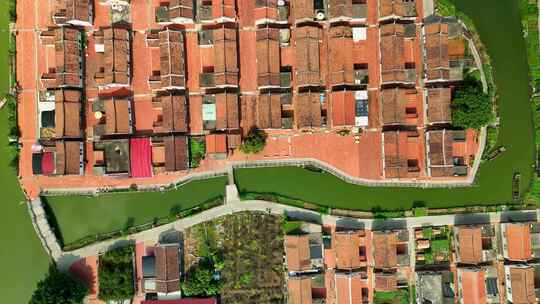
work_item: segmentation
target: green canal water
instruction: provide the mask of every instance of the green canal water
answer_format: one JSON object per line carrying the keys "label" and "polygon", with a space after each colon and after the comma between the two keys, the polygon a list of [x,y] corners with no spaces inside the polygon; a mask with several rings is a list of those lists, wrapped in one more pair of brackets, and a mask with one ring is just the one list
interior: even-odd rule
{"label": "green canal water", "polygon": [[507,203],[512,200],[512,177],[514,172],[520,172],[522,177],[520,186],[522,193],[528,190],[532,175],[534,158],[534,138],[531,106],[529,100],[530,96],[528,70],[524,40],[522,38],[517,0],[454,0],[455,5],[472,18],[491,57],[494,70],[494,78],[499,90],[500,132],[499,143],[507,149],[505,153],[481,166],[475,186],[466,188],[421,190],[412,188],[387,188],[365,187],[348,184],[328,174],[318,173],[297,168],[262,168],[236,170],[235,175],[240,192],[272,193],[317,204],[339,208],[369,210],[376,206],[386,209],[409,209],[414,201],[425,201],[429,207],[442,207]]}
{"label": "green canal water", "polygon": [[[499,87],[501,120],[500,143],[507,148],[507,152],[481,167],[476,185],[471,188],[422,190],[407,188],[372,188],[350,185],[330,175],[317,173],[297,168],[272,168],[237,170],[235,174],[241,191],[277,193],[289,197],[334,207],[368,210],[377,205],[387,209],[410,208],[413,201],[424,201],[434,207],[505,203],[511,201],[511,181],[513,172],[517,171],[522,173],[521,191],[528,190],[534,157],[534,139],[531,109],[529,102],[528,75],[524,43],[521,34],[517,0],[454,0],[457,6],[473,18],[493,61],[495,81]],[[46,273],[48,260],[33,230],[25,205],[21,203],[24,197],[18,187],[15,173],[8,166],[10,157],[6,149],[7,137],[7,116],[4,110],[0,110],[0,176],[3,208],[0,235],[2,242],[0,253],[0,268],[5,279],[0,285],[1,303],[27,303],[37,281]],[[107,197],[102,198],[70,197],[51,201],[52,208],[58,210],[59,227],[69,239],[91,234],[104,227],[94,226],[116,209],[126,207],[131,201],[128,197],[118,201]],[[1,1],[0,6],[0,40],[5,43],[0,44],[0,92],[5,92],[8,86],[7,37],[7,1]],[[160,198],[149,197],[142,202],[138,195],[133,195],[134,205],[148,204],[140,211],[129,211],[125,214],[136,214],[142,218],[151,218],[155,215],[152,206],[161,202]],[[76,221],[69,221],[70,217],[87,222],[86,229],[70,231]],[[116,219],[105,227],[112,230],[122,228],[124,220]],[[92,204],[100,205],[96,212],[90,212]],[[65,206],[70,200],[73,206]],[[115,205],[119,206],[105,206],[104,203]],[[80,219],[80,214],[85,214],[84,219]],[[190,196],[189,205],[194,200]]]}

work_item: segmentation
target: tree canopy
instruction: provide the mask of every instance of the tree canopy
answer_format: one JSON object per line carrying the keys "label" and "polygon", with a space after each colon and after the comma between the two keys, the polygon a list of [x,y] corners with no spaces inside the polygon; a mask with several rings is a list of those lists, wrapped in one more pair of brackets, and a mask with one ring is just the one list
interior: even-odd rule
{"label": "tree canopy", "polygon": [[254,154],[259,152],[263,150],[266,144],[267,135],[265,131],[252,127],[248,134],[245,138],[243,142],[241,147],[241,151],[248,154]]}
{"label": "tree canopy", "polygon": [[222,289],[222,282],[215,276],[216,274],[215,268],[212,261],[205,257],[201,262],[194,266],[188,271],[186,279],[181,286],[183,293],[187,296],[195,296],[206,297],[219,295]]}
{"label": "tree canopy", "polygon": [[452,124],[457,127],[468,129],[466,128],[478,129],[488,124],[493,119],[493,112],[490,96],[482,92],[482,87],[475,83],[467,82],[463,87],[456,89],[453,101],[452,102]]}
{"label": "tree canopy", "polygon": [[29,304],[81,304],[88,291],[87,287],[81,282],[77,280],[67,273],[63,273],[56,269],[55,265],[50,265],[48,274],[43,280],[38,283],[37,288],[34,292]]}
{"label": "tree canopy", "polygon": [[114,300],[120,300],[132,298],[134,294],[134,287],[133,266],[132,262],[133,258],[133,246],[128,246],[110,251],[100,257],[98,274],[100,285],[98,298],[105,301]]}

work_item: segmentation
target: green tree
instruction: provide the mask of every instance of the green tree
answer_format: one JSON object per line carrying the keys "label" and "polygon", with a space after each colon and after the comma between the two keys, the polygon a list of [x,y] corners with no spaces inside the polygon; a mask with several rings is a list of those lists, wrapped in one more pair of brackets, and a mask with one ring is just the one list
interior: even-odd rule
{"label": "green tree", "polygon": [[250,129],[250,130],[247,136],[245,137],[241,147],[241,151],[247,154],[254,154],[259,152],[263,150],[266,144],[267,134],[264,130],[258,129],[254,127]]}
{"label": "green tree", "polygon": [[98,298],[105,301],[114,300],[120,300],[132,298],[134,294],[133,267],[132,261],[133,257],[133,246],[128,246],[110,251],[100,257],[99,266],[99,279],[100,285]]}
{"label": "green tree", "polygon": [[469,81],[462,87],[456,90],[452,104],[452,124],[457,127],[468,129],[466,128],[478,129],[488,124],[493,118],[493,112],[491,100],[488,94],[483,93],[481,86],[476,83]]}
{"label": "green tree", "polygon": [[81,304],[88,291],[87,287],[81,282],[73,278],[71,275],[58,271],[54,265],[50,265],[48,274],[43,280],[39,282],[29,303],[32,304]]}
{"label": "green tree", "polygon": [[182,283],[181,287],[183,292],[186,296],[197,296],[202,297],[215,296],[221,293],[222,287],[222,282],[218,279],[215,278],[215,271],[211,261],[205,259],[196,265],[191,268],[186,277],[186,280]]}

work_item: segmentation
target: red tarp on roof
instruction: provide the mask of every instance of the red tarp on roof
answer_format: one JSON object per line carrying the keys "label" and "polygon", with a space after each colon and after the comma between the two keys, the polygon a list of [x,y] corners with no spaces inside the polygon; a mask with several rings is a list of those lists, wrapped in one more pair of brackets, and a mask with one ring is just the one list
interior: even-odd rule
{"label": "red tarp on roof", "polygon": [[192,298],[194,299],[189,299],[169,300],[158,300],[142,301],[142,304],[215,304],[217,303],[215,299],[213,298],[209,298],[205,299],[201,298]]}
{"label": "red tarp on roof", "polygon": [[151,144],[149,138],[132,138],[130,141],[130,151],[131,173],[131,177],[152,177],[151,152]]}
{"label": "red tarp on roof", "polygon": [[55,167],[54,159],[53,154],[52,152],[44,152],[42,158],[42,174],[44,175],[48,175],[54,173]]}

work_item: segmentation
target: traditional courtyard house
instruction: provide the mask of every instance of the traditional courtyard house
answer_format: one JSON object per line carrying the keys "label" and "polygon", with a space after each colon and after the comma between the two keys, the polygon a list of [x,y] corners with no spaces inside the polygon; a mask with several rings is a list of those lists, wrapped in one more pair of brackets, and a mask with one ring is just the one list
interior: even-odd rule
{"label": "traditional courtyard house", "polygon": [[522,262],[526,262],[539,257],[540,255],[540,225],[535,222],[533,223],[507,223],[501,224],[502,253],[504,258],[510,261]]}
{"label": "traditional courtyard house", "polygon": [[408,247],[408,235],[406,230],[401,230],[397,231],[379,231],[373,232],[373,247],[374,268],[384,270],[395,268],[401,266],[408,266],[410,262]]}
{"label": "traditional courtyard house", "polygon": [[153,99],[154,120],[153,127],[153,133],[185,133],[189,131],[188,120],[188,107],[186,98],[184,94],[181,94],[175,91],[168,91],[161,93]]}
{"label": "traditional courtyard house", "polygon": [[451,123],[451,88],[428,88],[426,93],[427,107],[426,106],[427,118],[428,124],[432,125],[437,124],[447,124]]}
{"label": "traditional courtyard house", "polygon": [[95,43],[95,49],[98,56],[97,59],[98,69],[94,77],[100,88],[108,88],[127,87],[130,85],[132,72],[131,65],[131,34],[128,29],[116,27],[112,27],[99,30],[94,33]]}
{"label": "traditional courtyard house", "polygon": [[93,14],[94,0],[56,0],[53,13],[53,19],[54,23],[58,25],[62,25],[69,24],[77,26],[92,26],[93,20]]}
{"label": "traditional courtyard house", "polygon": [[193,5],[195,1],[191,0],[169,0],[160,2],[158,7],[156,7],[156,21],[161,24],[189,24],[194,22],[194,16],[195,10]]}
{"label": "traditional courtyard house", "polygon": [[359,127],[367,127],[369,123],[369,107],[368,90],[348,90],[344,89],[342,90],[335,90],[330,93],[331,117],[332,127],[354,126]]}
{"label": "traditional courtyard house", "polygon": [[330,70],[330,84],[332,87],[336,86],[351,85],[355,85],[355,78],[353,56],[353,40],[352,27],[345,25],[340,25],[338,26],[332,26],[328,31],[329,60]]}
{"label": "traditional courtyard house", "polygon": [[257,40],[257,83],[259,89],[274,88],[280,88],[280,56],[279,33],[279,29],[275,28],[261,28],[257,30],[256,38]]}
{"label": "traditional courtyard house", "polygon": [[495,244],[494,240],[495,234],[493,226],[489,225],[482,226],[454,226],[454,243],[456,255],[456,262],[461,264],[478,265],[492,260],[495,256],[494,244]]}
{"label": "traditional courtyard house", "polygon": [[390,19],[397,19],[414,20],[417,15],[416,6],[415,0],[379,0],[379,21],[382,21]]}
{"label": "traditional courtyard house", "polygon": [[169,136],[157,137],[152,138],[152,162],[155,169],[159,172],[163,170],[169,172],[187,170],[189,166],[189,155],[188,138],[184,135],[167,135]]}
{"label": "traditional courtyard house", "polygon": [[239,71],[238,64],[238,58],[237,29],[223,26],[216,29],[208,29],[203,31],[207,36],[211,36],[211,38],[207,37],[206,43],[213,46],[213,62],[203,63],[202,73],[199,76],[199,84],[201,88],[236,88],[238,85],[238,75]]}
{"label": "traditional courtyard house", "polygon": [[235,130],[239,128],[240,124],[238,94],[226,91],[215,94],[207,94],[203,97],[202,112],[203,125],[205,130]]}
{"label": "traditional courtyard house", "polygon": [[460,304],[499,303],[500,297],[498,288],[499,288],[497,272],[496,268],[492,266],[487,267],[473,268],[458,268],[457,272],[458,276],[457,278],[458,284],[458,300]]}
{"label": "traditional courtyard house", "polygon": [[296,61],[296,87],[313,86],[321,86],[320,63],[320,52],[319,48],[321,37],[321,30],[319,27],[310,25],[295,28],[294,34]]}
{"label": "traditional courtyard house", "polygon": [[540,266],[538,265],[531,266],[527,265],[504,265],[506,298],[509,303],[516,303],[529,304],[538,303],[540,300],[540,285],[538,282],[540,278]]}
{"label": "traditional courtyard house", "polygon": [[278,129],[282,128],[282,115],[281,94],[269,92],[259,93],[259,96],[241,96],[241,111],[242,115],[241,126],[244,132],[248,132],[252,127],[256,127],[260,129]]}
{"label": "traditional courtyard house", "polygon": [[79,90],[64,88],[66,89],[47,90],[40,93],[40,99],[38,103],[38,124],[40,128],[40,139],[45,140],[67,138],[81,138],[83,134],[81,127],[82,106],[81,93]]}
{"label": "traditional courtyard house", "polygon": [[47,62],[46,60],[47,72],[41,75],[41,81],[44,87],[49,88],[82,88],[83,84],[82,78],[83,76],[83,69],[82,46],[81,33],[78,29],[69,27],[60,27],[53,30],[42,32],[40,36],[42,43],[47,46],[46,50]]}
{"label": "traditional courtyard house", "polygon": [[434,130],[426,132],[426,147],[428,170],[428,175],[434,177],[465,176],[468,174],[469,165],[474,156],[468,155],[467,152],[467,136],[466,131],[454,130],[444,130]]}
{"label": "traditional courtyard house", "polygon": [[176,89],[179,90],[185,89],[185,66],[184,37],[182,31],[169,29],[166,29],[159,32],[160,64],[161,88],[165,90],[172,90]]}
{"label": "traditional courtyard house", "polygon": [[296,95],[293,102],[294,114],[295,127],[298,129],[309,128],[318,128],[323,126],[323,121],[325,118],[322,113],[322,99],[324,99],[324,95],[322,93],[310,91],[307,91]]}
{"label": "traditional courtyard house", "polygon": [[255,0],[255,7],[253,12],[256,26],[257,25],[268,23],[274,23],[280,21],[279,15],[277,3],[278,3],[278,0]]}
{"label": "traditional courtyard house", "polygon": [[101,99],[93,102],[93,113],[98,123],[94,127],[94,135],[98,136],[107,135],[118,135],[122,134],[124,135],[131,134],[133,131],[131,100],[129,97],[105,97]]}
{"label": "traditional courtyard house", "polygon": [[357,304],[368,303],[367,298],[367,287],[366,278],[359,273],[347,273],[335,272],[335,293],[334,298],[336,304]]}
{"label": "traditional courtyard house", "polygon": [[284,242],[286,258],[286,263],[287,269],[291,275],[297,274],[314,272],[312,271],[322,267],[322,240],[320,234],[303,234],[301,235],[286,235]]}
{"label": "traditional courtyard house", "polygon": [[292,304],[309,304],[313,303],[312,286],[312,278],[308,276],[300,276],[298,277],[288,277],[287,281],[288,299],[287,303]]}
{"label": "traditional courtyard house", "polygon": [[352,271],[367,267],[367,257],[365,239],[365,232],[362,230],[344,230],[342,231],[336,231],[332,236],[332,240],[335,258],[335,268],[342,270],[347,270]]}
{"label": "traditional courtyard house", "polygon": [[157,244],[154,248],[154,255],[150,255],[142,257],[142,284],[144,293],[149,294],[153,294],[159,301],[168,301],[180,299],[181,295],[180,286],[180,265],[181,261],[180,246],[174,242],[169,244]]}
{"label": "traditional courtyard house", "polygon": [[403,126],[407,125],[412,126],[416,126],[418,122],[419,113],[417,105],[417,93],[415,89],[408,89],[394,88],[392,89],[384,89],[380,91],[381,121],[383,126]]}
{"label": "traditional courtyard house", "polygon": [[415,83],[416,77],[416,73],[414,59],[411,55],[412,45],[415,41],[415,29],[414,24],[406,24],[392,23],[381,25],[380,28],[381,76],[382,84],[395,83],[407,84],[411,85]]}
{"label": "traditional courtyard house", "polygon": [[417,131],[401,131],[386,131],[382,133],[383,147],[383,173],[385,178],[407,178],[418,177],[422,170],[420,161],[422,152],[421,148],[422,144]]}

